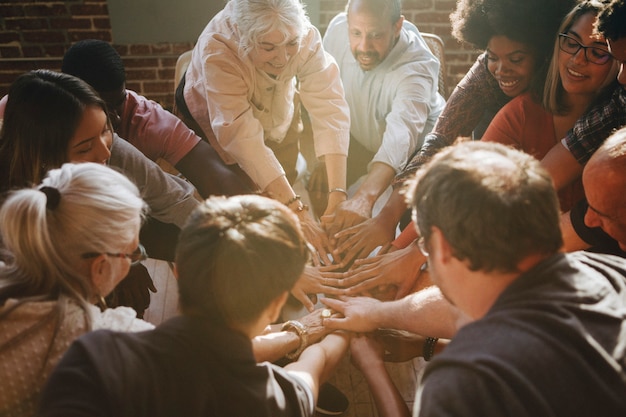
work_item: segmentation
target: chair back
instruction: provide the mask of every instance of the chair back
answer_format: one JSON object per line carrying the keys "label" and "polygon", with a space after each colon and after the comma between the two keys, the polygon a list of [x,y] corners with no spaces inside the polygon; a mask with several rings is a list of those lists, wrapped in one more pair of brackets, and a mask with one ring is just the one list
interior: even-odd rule
{"label": "chair back", "polygon": [[174,85],[174,91],[175,93],[179,83],[186,70],[189,65],[191,58],[192,50],[188,50],[183,53],[178,57],[175,68]]}
{"label": "chair back", "polygon": [[446,67],[445,63],[444,42],[437,34],[421,32],[421,34],[431,51],[438,59],[440,63],[438,86],[439,93],[446,99],[448,97],[446,85]]}

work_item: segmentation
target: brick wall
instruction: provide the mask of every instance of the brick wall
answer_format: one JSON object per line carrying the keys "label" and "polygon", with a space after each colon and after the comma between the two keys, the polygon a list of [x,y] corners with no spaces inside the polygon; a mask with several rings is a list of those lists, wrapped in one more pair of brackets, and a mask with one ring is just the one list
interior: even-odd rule
{"label": "brick wall", "polygon": [[[109,41],[113,39],[106,0],[72,0],[68,1],[40,0],[3,0],[0,4],[0,96],[6,95],[10,85],[20,73],[37,68],[60,69],[62,56],[69,45],[81,39],[94,38]],[[171,108],[173,101],[173,82],[176,59],[182,52],[192,47],[193,43],[161,43],[149,45],[114,45],[124,60],[127,72],[127,86],[159,102],[166,108]],[[405,17],[416,24],[421,31],[435,33],[445,41],[447,85],[453,87],[467,70],[476,57],[476,52],[461,46],[451,37],[448,16],[455,5],[456,0],[404,0],[403,7]],[[345,0],[320,0],[320,32],[324,32],[329,21],[338,12],[344,10]]]}

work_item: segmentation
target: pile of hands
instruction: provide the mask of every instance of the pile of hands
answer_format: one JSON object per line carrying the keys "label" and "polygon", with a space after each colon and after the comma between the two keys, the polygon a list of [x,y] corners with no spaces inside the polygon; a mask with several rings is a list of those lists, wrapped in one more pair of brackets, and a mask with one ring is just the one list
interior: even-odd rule
{"label": "pile of hands", "polygon": [[[427,261],[415,243],[399,250],[390,244],[395,235],[395,226],[382,225],[380,220],[370,217],[371,213],[361,213],[358,207],[349,200],[345,200],[332,207],[330,202],[318,223],[311,215],[305,221],[301,221],[303,231],[310,244],[311,252],[311,261],[291,291],[293,296],[303,304],[308,311],[313,311],[319,294],[331,297],[363,295],[385,300],[401,298],[414,290],[418,282],[429,281],[423,276],[428,274],[423,267]],[[378,247],[378,252],[373,256],[369,255]]]}

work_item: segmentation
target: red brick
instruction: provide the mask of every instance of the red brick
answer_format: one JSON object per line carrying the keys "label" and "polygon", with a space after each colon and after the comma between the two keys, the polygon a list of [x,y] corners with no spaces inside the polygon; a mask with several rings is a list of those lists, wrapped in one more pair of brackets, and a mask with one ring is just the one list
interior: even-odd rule
{"label": "red brick", "polygon": [[25,57],[30,57],[28,58],[37,57],[43,57],[44,55],[41,47],[39,46],[22,46],[22,55]]}
{"label": "red brick", "polygon": [[151,50],[150,45],[144,44],[137,44],[133,45],[130,45],[129,54],[132,55],[151,55]]}
{"label": "red brick", "polygon": [[52,4],[32,6],[25,6],[24,10],[27,17],[28,16],[43,16],[41,17],[50,16],[70,16],[70,13],[63,3],[58,4]]}
{"label": "red brick", "polygon": [[25,42],[48,44],[49,43],[63,43],[67,41],[66,37],[64,33],[60,31],[49,31],[24,31],[22,35]]}
{"label": "red brick", "polygon": [[19,32],[15,31],[1,31],[0,34],[0,44],[15,42],[20,40],[20,37]]}
{"label": "red brick", "polygon": [[43,46],[44,54],[45,56],[50,57],[58,57],[62,58],[66,50],[66,46],[62,45],[45,45]]}
{"label": "red brick", "polygon": [[160,55],[171,54],[172,52],[172,44],[166,43],[157,43],[159,44],[155,44],[151,45],[151,53],[156,55]]}
{"label": "red brick", "polygon": [[91,19],[87,18],[68,18],[63,17],[59,18],[50,18],[50,27],[53,29],[92,29],[92,23]]}
{"label": "red brick", "polygon": [[111,29],[111,25],[110,20],[111,19],[103,17],[101,18],[93,18],[93,24],[96,29]]}
{"label": "red brick", "polygon": [[158,77],[158,79],[163,80],[173,80],[175,75],[175,69],[176,68],[172,67],[171,68],[163,69],[157,71]]}
{"label": "red brick", "polygon": [[5,26],[7,30],[14,30],[18,31],[27,30],[33,30],[48,29],[49,27],[48,20],[45,18],[7,18],[5,21]]}
{"label": "red brick", "polygon": [[70,5],[70,11],[72,15],[93,16],[97,15],[100,16],[108,16],[108,9],[105,2],[104,4],[94,4]]}
{"label": "red brick", "polygon": [[143,84],[144,90],[156,93],[165,93],[174,91],[174,83],[173,79],[169,82],[144,82]]}
{"label": "red brick", "polygon": [[17,4],[1,4],[0,7],[0,16],[5,17],[21,17],[25,16],[25,14],[24,7],[16,5]]}
{"label": "red brick", "polygon": [[133,57],[124,57],[123,61],[126,68],[155,68],[159,67],[158,58],[143,57],[139,58]]}
{"label": "red brick", "polygon": [[22,57],[22,53],[20,48],[16,46],[0,46],[0,58],[5,58],[3,59],[12,58],[17,58]]}
{"label": "red brick", "polygon": [[76,42],[80,40],[89,39],[96,39],[109,42],[111,41],[111,31],[98,31],[92,30],[88,31],[88,30],[83,31],[75,30],[69,30],[68,33],[68,37],[71,42]]}
{"label": "red brick", "polygon": [[128,69],[128,66],[126,69],[126,75],[128,80],[154,80],[157,73],[155,69]]}

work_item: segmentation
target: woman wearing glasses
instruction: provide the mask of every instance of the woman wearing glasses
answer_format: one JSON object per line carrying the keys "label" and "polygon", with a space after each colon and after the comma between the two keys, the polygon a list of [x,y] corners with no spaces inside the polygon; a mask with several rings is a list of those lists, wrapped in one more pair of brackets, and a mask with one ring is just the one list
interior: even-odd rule
{"label": "woman wearing glasses", "polygon": [[[602,95],[611,94],[617,86],[616,78],[618,67],[610,53],[605,39],[593,31],[597,15],[603,9],[603,4],[596,0],[586,0],[575,6],[562,22],[559,33],[555,41],[553,54],[546,80],[542,103],[529,94],[524,94],[512,100],[498,113],[485,133],[482,140],[504,143],[522,150],[541,160],[586,111],[592,103]],[[558,191],[562,211],[568,211],[573,204],[585,196],[580,179]]]}
{"label": "woman wearing glasses", "polygon": [[146,207],[135,185],[123,175],[100,163],[64,164],[61,168],[50,171],[40,186],[10,192],[0,211],[0,234],[5,247],[3,255],[4,263],[0,262],[0,415],[23,416],[34,415],[40,389],[51,371],[72,341],[87,331],[102,328],[124,331],[137,331],[151,329],[152,325],[136,318],[133,310],[127,307],[101,310],[96,306],[127,274],[132,263],[145,259],[145,253],[138,240],[139,231]]}
{"label": "woman wearing glasses", "polygon": [[[35,70],[21,75],[11,86],[4,114],[4,122],[0,131],[0,191],[25,187],[40,183],[47,170],[60,167],[64,162],[95,162],[112,166],[124,173],[136,184],[150,209],[150,217],[142,228],[141,239],[152,258],[173,261],[175,243],[181,227],[189,214],[198,204],[193,186],[181,179],[165,173],[158,165],[148,159],[134,147],[113,133],[104,102],[88,84],[74,76],[47,70]],[[115,293],[115,304],[132,306],[140,315],[147,307],[150,300],[149,287],[154,291],[149,275],[143,266],[139,265],[131,270],[132,279],[126,280]]]}

